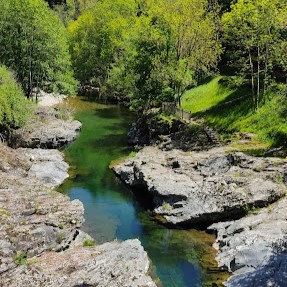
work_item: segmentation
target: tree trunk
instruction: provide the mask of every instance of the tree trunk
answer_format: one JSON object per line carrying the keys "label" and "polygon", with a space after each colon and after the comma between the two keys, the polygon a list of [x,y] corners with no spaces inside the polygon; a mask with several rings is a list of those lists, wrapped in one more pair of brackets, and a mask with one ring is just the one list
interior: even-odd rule
{"label": "tree trunk", "polygon": [[257,50],[257,89],[256,106],[256,110],[258,110],[259,103],[260,91],[260,47],[258,43]]}
{"label": "tree trunk", "polygon": [[249,61],[251,73],[251,79],[252,91],[252,95],[254,106],[254,108],[256,108],[256,104],[255,93],[254,89],[255,91],[254,84],[254,69],[253,65],[251,52],[250,47],[248,47]]}
{"label": "tree trunk", "polygon": [[265,63],[264,76],[264,82],[263,91],[263,95],[265,95],[267,87],[267,79],[269,59],[269,46],[267,43],[265,49],[265,54],[264,59]]}

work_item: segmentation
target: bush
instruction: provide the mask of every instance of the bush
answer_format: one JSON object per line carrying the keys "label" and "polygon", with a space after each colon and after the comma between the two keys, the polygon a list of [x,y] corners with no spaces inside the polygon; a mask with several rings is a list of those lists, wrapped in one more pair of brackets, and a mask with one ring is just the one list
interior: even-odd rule
{"label": "bush", "polygon": [[23,91],[20,86],[16,81],[12,72],[8,70],[5,66],[0,66],[0,126],[5,129],[10,128],[16,128],[22,126],[26,122],[29,117],[31,113],[31,103],[26,98]]}

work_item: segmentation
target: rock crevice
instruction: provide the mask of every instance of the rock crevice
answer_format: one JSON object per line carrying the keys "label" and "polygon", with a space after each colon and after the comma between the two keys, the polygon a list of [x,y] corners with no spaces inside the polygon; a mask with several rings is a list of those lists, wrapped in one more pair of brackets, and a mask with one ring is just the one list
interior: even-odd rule
{"label": "rock crevice", "polygon": [[253,208],[262,207],[274,202],[284,195],[285,183],[277,178],[283,178],[287,165],[286,161],[278,159],[266,158],[254,158],[239,152],[226,153],[226,149],[221,147],[202,152],[187,153],[177,150],[163,151],[155,147],[145,147],[136,156],[113,168],[114,172],[127,184],[135,189],[140,187],[151,194],[156,205],[154,212],[163,217],[165,222],[172,225],[183,225],[208,224],[222,220],[226,220],[242,216],[249,210]]}

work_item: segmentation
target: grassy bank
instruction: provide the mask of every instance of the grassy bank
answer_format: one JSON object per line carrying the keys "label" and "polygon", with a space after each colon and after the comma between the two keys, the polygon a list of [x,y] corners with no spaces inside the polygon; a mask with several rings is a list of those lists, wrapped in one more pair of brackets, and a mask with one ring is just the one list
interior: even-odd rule
{"label": "grassy bank", "polygon": [[247,132],[257,134],[259,140],[269,146],[287,146],[287,122],[286,118],[287,112],[287,98],[279,87],[268,92],[261,101],[259,109],[255,112],[253,108],[250,92],[247,88],[231,88],[228,79],[221,76],[219,76],[202,85],[188,91],[183,95],[182,104],[182,108],[190,112],[195,116],[204,118],[206,122],[217,130],[223,136],[230,136],[237,132]]}

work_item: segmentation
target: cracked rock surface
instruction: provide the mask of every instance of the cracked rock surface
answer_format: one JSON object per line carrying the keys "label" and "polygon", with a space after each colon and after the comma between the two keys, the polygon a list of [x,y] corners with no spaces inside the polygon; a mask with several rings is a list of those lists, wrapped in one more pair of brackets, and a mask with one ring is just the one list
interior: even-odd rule
{"label": "cracked rock surface", "polygon": [[149,262],[146,254],[139,240],[135,239],[133,240],[127,240],[121,243],[116,241],[93,247],[85,247],[79,246],[63,252],[46,252],[40,256],[29,262],[24,266],[19,267],[16,271],[7,272],[5,279],[0,279],[0,283],[5,284],[5,286],[44,286],[49,287],[60,286],[64,287],[77,286],[88,286],[115,287],[119,286],[134,287],[144,286],[147,287],[156,287],[150,277],[144,274],[148,273],[149,266]]}
{"label": "cracked rock surface", "polygon": [[241,287],[260,286],[285,287],[287,280],[287,198],[285,197],[287,177],[287,160],[279,158],[261,158],[249,156],[240,152],[230,151],[228,147],[218,147],[202,152],[184,152],[177,150],[163,151],[155,147],[146,147],[139,152],[137,156],[114,167],[115,173],[128,185],[139,192],[147,192],[152,195],[155,204],[154,213],[163,217],[166,223],[173,225],[188,225],[213,223],[208,229],[218,235],[214,246],[218,251],[217,259],[219,266],[229,270],[233,274],[225,284],[229,287]]}
{"label": "cracked rock surface", "polygon": [[185,225],[206,224],[243,216],[247,210],[257,207],[263,207],[277,200],[284,195],[286,190],[287,164],[286,160],[275,158],[257,158],[245,155],[241,152],[228,152],[226,148],[220,147],[200,152],[184,152],[177,150],[163,151],[155,147],[145,147],[133,158],[129,159],[113,168],[114,172],[128,185],[134,189],[138,189],[142,192],[149,192],[152,196],[155,204],[154,213],[164,218],[167,223],[173,225]]}
{"label": "cracked rock surface", "polygon": [[83,247],[85,242],[93,239],[87,234],[83,233],[79,229],[84,220],[84,211],[83,204],[78,200],[69,201],[69,197],[53,190],[68,177],[68,166],[64,161],[63,156],[58,150],[27,149],[24,148],[13,150],[1,144],[0,181],[0,286],[18,287],[43,286],[137,286],[156,286],[148,274],[149,261],[146,253],[138,240],[130,240],[123,242],[115,242],[93,247]]}
{"label": "cracked rock surface", "polygon": [[225,222],[216,223],[210,226],[209,229],[217,232],[217,240],[214,247],[218,250],[217,260],[220,266],[224,266],[236,274],[227,281],[226,286],[240,286],[244,287],[255,286],[282,286],[286,286],[287,278],[287,212],[287,198],[285,197],[271,206],[256,211],[252,214],[238,220]]}

